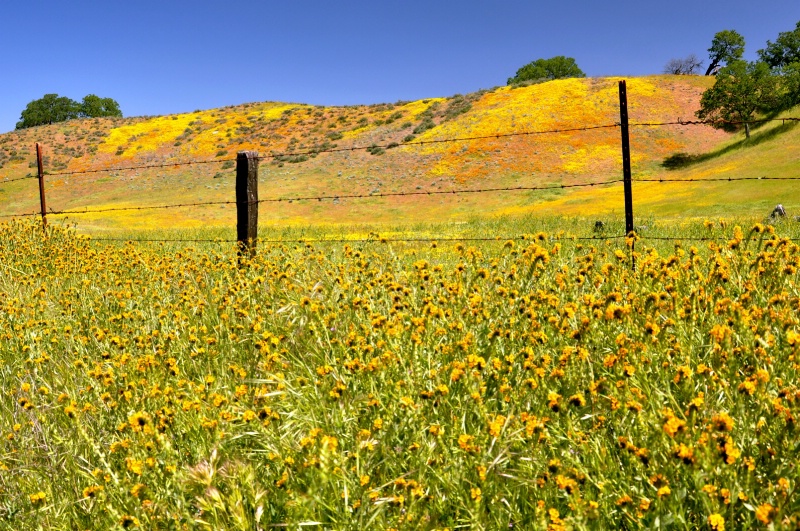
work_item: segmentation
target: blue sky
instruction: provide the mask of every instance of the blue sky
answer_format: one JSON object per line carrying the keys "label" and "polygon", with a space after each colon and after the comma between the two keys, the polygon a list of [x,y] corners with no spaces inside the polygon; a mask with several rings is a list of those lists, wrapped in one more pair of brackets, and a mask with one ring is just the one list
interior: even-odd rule
{"label": "blue sky", "polygon": [[329,105],[388,102],[465,93],[504,84],[517,68],[537,58],[570,55],[589,76],[621,75],[634,76],[659,73],[669,59],[694,53],[705,60],[714,32],[734,28],[746,38],[748,59],[780,32],[791,30],[800,18],[800,0],[671,0],[666,2],[615,0],[564,0],[553,2],[497,0],[316,1],[172,0],[4,0],[0,14],[0,132],[12,130],[26,104],[51,92],[78,100],[90,93],[117,99],[125,116],[169,114],[256,101],[285,101]]}

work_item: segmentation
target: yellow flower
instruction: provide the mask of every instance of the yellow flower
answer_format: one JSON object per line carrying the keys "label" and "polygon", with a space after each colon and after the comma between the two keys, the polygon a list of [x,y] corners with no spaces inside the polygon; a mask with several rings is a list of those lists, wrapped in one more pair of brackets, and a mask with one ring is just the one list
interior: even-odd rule
{"label": "yellow flower", "polygon": [[39,492],[29,495],[30,502],[34,505],[39,505],[44,503],[46,498],[46,496],[44,492],[40,491]]}
{"label": "yellow flower", "polygon": [[707,521],[710,528],[714,531],[724,531],[725,527],[725,522],[724,518],[719,514],[713,514],[709,516]]}
{"label": "yellow flower", "polygon": [[120,518],[119,525],[125,529],[139,526],[139,520],[135,517],[129,515],[125,515]]}
{"label": "yellow flower", "polygon": [[69,405],[67,405],[64,409],[64,413],[70,418],[75,418],[77,414],[77,410],[76,405],[74,402]]}
{"label": "yellow flower", "polygon": [[586,402],[584,396],[580,393],[576,393],[578,394],[572,395],[569,399],[569,403],[574,406],[576,407],[580,407],[585,406]]}
{"label": "yellow flower", "polygon": [[140,411],[133,414],[129,416],[128,420],[131,427],[134,431],[140,431],[149,423],[150,419],[149,415],[145,413]]}
{"label": "yellow flower", "polygon": [[735,445],[731,437],[728,436],[725,441],[720,447],[720,454],[724,459],[727,464],[732,464],[741,456],[741,452]]}
{"label": "yellow flower", "polygon": [[470,451],[473,449],[472,442],[474,440],[474,436],[469,435],[465,434],[461,434],[458,439],[458,444],[461,449],[465,451]]}
{"label": "yellow flower", "polygon": [[674,456],[682,460],[686,465],[694,463],[694,457],[693,450],[692,446],[688,446],[682,443],[674,450]]}
{"label": "yellow flower", "polygon": [[92,498],[96,496],[96,494],[104,489],[104,487],[99,485],[93,485],[83,489],[83,498]]}
{"label": "yellow flower", "polygon": [[764,503],[757,508],[755,512],[756,518],[761,522],[765,524],[770,524],[776,512],[775,507],[768,503]]}
{"label": "yellow flower", "polygon": [[479,488],[471,488],[471,497],[475,502],[480,501],[482,496],[481,489]]}
{"label": "yellow flower", "polygon": [[130,458],[126,458],[126,467],[128,471],[132,472],[137,475],[141,475],[143,472],[143,461],[132,458],[128,457]]}
{"label": "yellow flower", "polygon": [[712,422],[715,428],[719,431],[729,432],[733,429],[735,422],[730,416],[727,412],[722,412],[712,417]]}
{"label": "yellow flower", "polygon": [[555,479],[558,488],[564,490],[567,494],[571,494],[577,487],[577,483],[574,479],[561,475],[557,475]]}
{"label": "yellow flower", "polygon": [[554,392],[550,392],[547,397],[548,401],[548,407],[555,412],[557,412],[560,410],[559,401],[561,398],[560,394]]}
{"label": "yellow flower", "polygon": [[502,415],[497,415],[489,424],[489,431],[492,436],[496,438],[500,437],[502,429],[505,425],[507,418]]}
{"label": "yellow flower", "polygon": [[663,426],[664,431],[671,437],[674,437],[677,433],[685,428],[685,422],[682,420],[670,415],[665,422]]}

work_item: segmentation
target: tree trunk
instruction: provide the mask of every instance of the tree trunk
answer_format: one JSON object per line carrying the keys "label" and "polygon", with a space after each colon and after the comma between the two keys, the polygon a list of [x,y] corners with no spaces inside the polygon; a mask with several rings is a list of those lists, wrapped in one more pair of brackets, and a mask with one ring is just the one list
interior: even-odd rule
{"label": "tree trunk", "polygon": [[712,61],[709,65],[705,74],[707,76],[711,75],[715,68],[719,65],[719,61],[715,60],[712,60]]}
{"label": "tree trunk", "polygon": [[750,137],[750,125],[749,123],[745,123],[745,127],[746,139],[749,139]]}

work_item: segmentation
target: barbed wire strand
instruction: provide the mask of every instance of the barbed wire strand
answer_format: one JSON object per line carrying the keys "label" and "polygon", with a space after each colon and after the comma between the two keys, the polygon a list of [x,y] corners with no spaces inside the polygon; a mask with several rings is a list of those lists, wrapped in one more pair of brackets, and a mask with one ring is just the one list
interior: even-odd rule
{"label": "barbed wire strand", "polygon": [[401,192],[374,193],[368,194],[349,194],[262,199],[257,201],[215,201],[146,206],[116,207],[110,207],[99,209],[67,210],[52,210],[47,213],[51,215],[82,214],[117,211],[165,209],[194,206],[200,206],[286,202],[316,200],[320,201],[327,200],[390,197],[430,195],[453,195],[473,193],[480,193],[510,191],[539,191],[571,188],[600,186],[622,182],[622,178],[600,182],[565,184],[550,186],[528,187],[522,186],[473,189]]}
{"label": "barbed wire strand", "polygon": [[754,120],[726,120],[722,119],[714,120],[682,120],[667,122],[638,122],[629,123],[629,127],[635,127],[639,126],[648,127],[666,126],[673,125],[685,126],[698,125],[708,125],[712,126],[717,124],[728,125],[749,125],[762,123],[775,122],[800,122],[800,117],[786,117],[784,118],[769,118]]}
{"label": "barbed wire strand", "polygon": [[759,177],[718,177],[714,178],[710,177],[706,178],[687,178],[683,179],[677,178],[640,178],[632,179],[632,182],[648,182],[671,183],[711,182],[728,181],[726,182],[741,181],[764,180],[772,180],[776,181],[785,180],[800,180],[800,177],[772,177],[763,176]]}
{"label": "barbed wire strand", "polygon": [[[256,244],[280,244],[295,243],[299,244],[322,243],[428,243],[455,242],[493,242],[504,243],[508,241],[528,241],[533,242],[538,240],[534,237],[514,236],[496,237],[450,237],[436,238],[432,237],[422,238],[373,238],[361,239],[333,238],[311,239],[257,239]],[[161,243],[165,242],[178,243],[238,243],[238,240],[200,239],[136,239],[114,238],[96,238],[89,236],[86,241],[105,242],[144,243]],[[587,237],[565,236],[552,239],[547,241],[574,241],[623,239],[627,236],[601,236]]]}
{"label": "barbed wire strand", "polygon": [[210,164],[224,162],[233,162],[237,159],[224,158],[226,159],[201,160],[167,163],[121,167],[105,168],[91,169],[62,172],[47,173],[46,176],[65,176],[82,174],[101,173],[109,173],[119,171],[123,171],[145,169],[166,168],[170,167],[205,164]]}
{"label": "barbed wire strand", "polygon": [[[361,239],[333,238],[311,239],[257,239],[256,244],[302,244],[325,243],[426,243],[469,242],[493,242],[504,243],[508,241],[537,241],[537,238],[518,236],[503,236],[501,237],[449,237],[437,238],[433,237],[421,238],[373,238]],[[240,243],[236,240],[206,239],[138,239],[116,238],[97,238],[89,236],[86,241],[95,242],[145,243],[206,243],[233,244]],[[730,238],[722,237],[666,236],[650,236],[637,234],[638,240],[652,240],[680,242],[684,241],[707,242],[711,241],[724,242],[730,241]],[[603,241],[627,239],[627,235],[607,235],[586,237],[567,236],[548,238],[548,242],[594,241]],[[778,240],[800,241],[800,238],[778,237]]]}
{"label": "barbed wire strand", "polygon": [[[688,236],[684,237],[676,236],[657,236],[637,235],[640,239],[647,240],[672,241],[699,241],[706,242],[710,241],[729,242],[734,238],[721,236],[717,237],[696,237]],[[800,241],[798,238],[783,237],[777,236],[774,241],[779,241],[784,239],[790,241]],[[769,239],[764,241],[770,241]]]}
{"label": "barbed wire strand", "polygon": [[42,214],[39,212],[32,212],[30,213],[8,214],[6,214],[0,215],[0,218],[19,218],[33,216],[38,216]]}
{"label": "barbed wire strand", "polygon": [[2,181],[0,181],[0,184],[7,183],[24,180],[31,179],[38,179],[38,176],[26,175],[27,176],[8,179],[6,179]]}

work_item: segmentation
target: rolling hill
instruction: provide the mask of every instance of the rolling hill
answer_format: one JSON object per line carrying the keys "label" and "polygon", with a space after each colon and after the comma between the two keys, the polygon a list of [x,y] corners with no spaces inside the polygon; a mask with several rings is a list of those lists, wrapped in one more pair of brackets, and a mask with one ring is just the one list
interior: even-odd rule
{"label": "rolling hill", "polygon": [[[622,177],[618,127],[544,134],[502,135],[603,126],[619,121],[617,78],[561,80],[516,88],[501,87],[464,95],[367,106],[328,107],[288,103],[254,103],[169,116],[80,120],[0,134],[0,215],[35,212],[39,205],[35,179],[12,180],[36,173],[34,143],[44,147],[48,207],[54,211],[234,200],[234,158],[239,150],[257,150],[260,155],[260,199],[456,190],[496,187],[532,187],[605,181]],[[583,216],[622,215],[621,184],[589,188],[351,199],[286,201],[261,204],[261,224],[287,225],[386,222],[458,221],[476,217],[530,214]],[[634,179],[666,175],[672,178],[796,176],[800,167],[799,128],[774,122],[756,130],[751,140],[704,126],[631,127],[631,142]],[[747,181],[738,183],[638,183],[633,186],[636,216],[720,216],[767,213],[778,202],[790,211],[800,211],[800,187],[772,181]],[[713,81],[700,76],[652,76],[627,80],[631,123],[692,120],[701,94]],[[236,222],[233,204],[157,210],[135,210],[69,215],[69,220],[84,229],[229,226]],[[692,154],[678,170],[665,170],[663,160],[679,152]],[[119,170],[115,168],[147,165],[161,167]],[[192,160],[204,163],[181,166],[171,165]]]}

